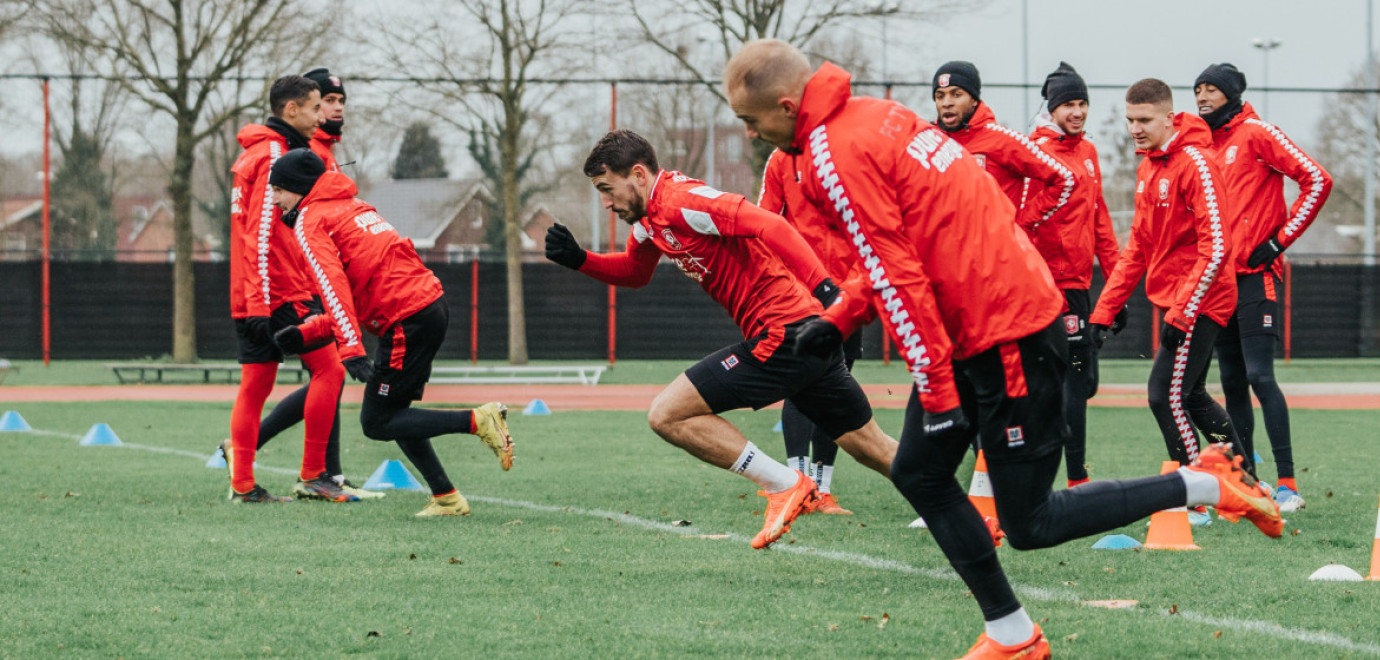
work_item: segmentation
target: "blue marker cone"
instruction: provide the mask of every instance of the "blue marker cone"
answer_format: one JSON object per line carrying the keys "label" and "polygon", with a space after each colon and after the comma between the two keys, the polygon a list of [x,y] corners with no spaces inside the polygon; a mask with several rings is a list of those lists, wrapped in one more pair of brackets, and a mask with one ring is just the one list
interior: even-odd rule
{"label": "blue marker cone", "polygon": [[371,490],[399,489],[423,491],[423,487],[399,460],[386,460],[377,468],[362,487]]}
{"label": "blue marker cone", "polygon": [[1113,550],[1132,549],[1142,547],[1141,543],[1128,536],[1119,534],[1104,536],[1091,546],[1094,549],[1109,549]]}
{"label": "blue marker cone", "polygon": [[1257,452],[1253,452],[1253,462],[1257,464],[1265,462],[1262,456]]}
{"label": "blue marker cone", "polygon": [[219,448],[204,465],[207,468],[223,469],[228,467],[226,458],[221,450]]}
{"label": "blue marker cone", "polygon": [[550,415],[552,412],[546,403],[541,399],[533,399],[523,410],[523,415]]}
{"label": "blue marker cone", "polygon": [[79,443],[80,446],[119,446],[123,444],[110,426],[104,423],[96,423],[82,438]]}
{"label": "blue marker cone", "polygon": [[28,431],[33,430],[17,411],[6,411],[0,418],[0,431]]}
{"label": "blue marker cone", "polygon": [[780,421],[778,421],[773,428],[773,432],[783,432],[783,423]]}

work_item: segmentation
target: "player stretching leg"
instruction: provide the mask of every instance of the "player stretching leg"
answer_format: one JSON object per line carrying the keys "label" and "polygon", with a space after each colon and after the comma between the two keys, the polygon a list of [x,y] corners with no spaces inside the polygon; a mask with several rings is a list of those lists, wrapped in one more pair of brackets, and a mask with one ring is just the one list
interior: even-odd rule
{"label": "player stretching leg", "polygon": [[624,252],[598,255],[581,249],[567,228],[556,224],[547,232],[546,253],[550,260],[612,285],[640,287],[649,282],[663,253],[731,314],[744,334],[744,341],[714,352],[681,374],[655,398],[648,415],[650,427],[661,437],[703,461],[736,472],[758,484],[768,502],[764,527],[751,541],[752,548],[765,548],[789,530],[790,523],[817,500],[817,487],[809,477],[770,458],[718,413],[739,408],[758,409],[785,398],[794,401],[809,418],[862,464],[886,475],[898,445],[877,426],[865,395],[845,367],[840,351],[818,356],[795,356],[792,350],[799,327],[822,311],[818,298],[832,301],[836,288],[805,241],[785,220],[746,201],[742,196],[721,192],[679,173],[660,169],[653,147],[637,133],[616,130],[603,137],[589,155],[583,168],[604,204],[633,228]]}
{"label": "player stretching leg", "polygon": [[986,454],[997,509],[1011,546],[1019,549],[1039,549],[1127,524],[1159,510],[1192,504],[1214,504],[1222,511],[1247,517],[1270,536],[1279,536],[1283,526],[1273,502],[1241,468],[1227,446],[1215,445],[1204,451],[1199,463],[1169,474],[1130,480],[1097,481],[1077,488],[1051,491],[1068,428],[1063,419],[1062,387],[1067,361],[1067,338],[1057,319],[1063,302],[1045,264],[1013,219],[1015,210],[991,178],[956,141],[896,102],[851,96],[849,74],[827,62],[814,74],[805,56],[784,41],[749,42],[728,62],[723,79],[728,100],[751,136],[800,154],[805,196],[837,224],[836,240],[847,240],[870,270],[842,284],[838,301],[800,330],[798,343],[805,352],[831,346],[874,311],[902,351],[915,384],[892,474],[893,482],[929,524],[934,538],[981,608],[987,628],[965,658],[1048,658],[1049,643],[1018,602],[1001,568],[987,528],[953,473],[975,440]]}
{"label": "player stretching leg", "polygon": [[[333,336],[351,376],[366,383],[360,419],[365,435],[374,440],[394,440],[429,485],[433,498],[417,516],[467,515],[471,507],[450,481],[431,444],[432,436],[461,433],[477,435],[498,457],[504,471],[513,465],[513,443],[501,404],[489,403],[472,410],[431,410],[410,408],[412,401],[421,399],[432,365],[448,327],[448,312],[439,280],[425,267],[409,239],[402,238],[369,204],[355,198],[356,186],[340,172],[326,172],[323,160],[308,149],[297,149],[280,158],[273,166],[270,178],[274,204],[283,211],[282,224],[291,230],[310,275],[325,302],[328,313],[278,332],[274,340],[289,350]],[[361,345],[361,329],[379,336],[378,351],[372,364]]]}
{"label": "player stretching leg", "polygon": [[[1238,217],[1234,256],[1238,294],[1237,307],[1215,345],[1228,413],[1248,455],[1254,455],[1252,391],[1259,401],[1277,469],[1276,500],[1282,511],[1291,512],[1305,507],[1295,480],[1288,407],[1273,373],[1274,352],[1279,333],[1280,307],[1277,294],[1283,269],[1280,256],[1316,218],[1333,185],[1330,175],[1286,136],[1279,128],[1262,120],[1241,96],[1246,88],[1245,76],[1229,63],[1209,65],[1194,82],[1199,114],[1210,125],[1219,168]],[[1283,176],[1287,176],[1299,184],[1300,193],[1291,208],[1284,205]]]}

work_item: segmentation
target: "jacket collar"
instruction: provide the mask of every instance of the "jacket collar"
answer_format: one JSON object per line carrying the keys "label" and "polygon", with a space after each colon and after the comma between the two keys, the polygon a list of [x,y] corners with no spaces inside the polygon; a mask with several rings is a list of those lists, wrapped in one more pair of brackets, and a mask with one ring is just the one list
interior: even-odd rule
{"label": "jacket collar", "polygon": [[310,191],[299,204],[299,208],[304,208],[312,202],[353,198],[357,193],[356,185],[349,177],[339,172],[327,171],[316,182]]}
{"label": "jacket collar", "polygon": [[826,62],[815,73],[807,83],[805,88],[796,122],[795,135],[792,151],[799,154],[807,144],[810,132],[841,110],[851,97],[851,75],[836,65]]}
{"label": "jacket collar", "polygon": [[1198,116],[1182,112],[1175,115],[1173,122],[1175,131],[1166,144],[1156,149],[1148,150],[1138,150],[1137,153],[1152,159],[1165,158],[1179,151],[1188,146],[1203,148],[1210,148],[1212,144],[1211,132],[1206,122]]}

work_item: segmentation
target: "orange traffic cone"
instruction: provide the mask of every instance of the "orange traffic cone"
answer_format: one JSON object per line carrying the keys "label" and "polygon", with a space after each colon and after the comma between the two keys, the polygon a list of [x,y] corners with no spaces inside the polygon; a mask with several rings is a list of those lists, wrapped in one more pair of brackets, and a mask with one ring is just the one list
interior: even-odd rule
{"label": "orange traffic cone", "polygon": [[982,450],[978,450],[976,461],[969,491],[969,499],[982,516],[997,521],[997,515],[993,493],[986,466],[985,456]]}
{"label": "orange traffic cone", "polygon": [[[1144,547],[1150,549],[1187,550],[1200,550],[1201,548],[1194,544],[1186,506],[1160,511],[1151,515],[1149,529]],[[1161,474],[1167,474],[1175,471],[1181,466],[1175,461],[1165,461],[1162,465]]]}
{"label": "orange traffic cone", "polygon": [[1380,513],[1377,513],[1377,520],[1370,571],[1367,580],[1380,581]]}

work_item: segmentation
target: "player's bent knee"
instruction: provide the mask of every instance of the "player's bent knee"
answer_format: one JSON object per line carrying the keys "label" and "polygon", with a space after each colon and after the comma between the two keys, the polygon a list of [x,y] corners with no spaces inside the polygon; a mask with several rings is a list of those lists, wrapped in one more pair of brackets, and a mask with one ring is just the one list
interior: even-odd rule
{"label": "player's bent knee", "polygon": [[391,411],[370,406],[366,403],[365,407],[361,411],[360,420],[361,428],[367,438],[378,441],[389,441],[394,439],[387,433],[388,423],[392,416]]}

